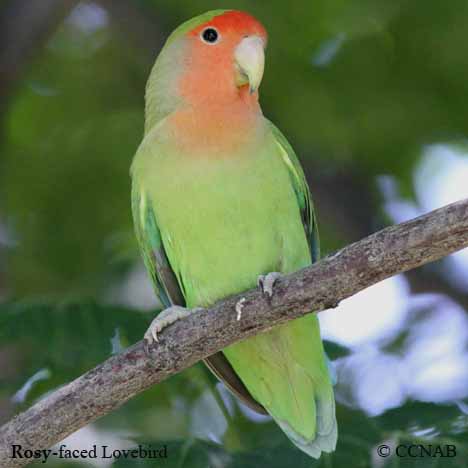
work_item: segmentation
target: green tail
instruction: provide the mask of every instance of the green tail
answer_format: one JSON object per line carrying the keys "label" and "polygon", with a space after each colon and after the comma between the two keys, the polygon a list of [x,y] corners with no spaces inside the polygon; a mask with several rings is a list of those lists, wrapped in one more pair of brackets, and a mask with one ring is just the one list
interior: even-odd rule
{"label": "green tail", "polygon": [[331,452],[335,449],[337,438],[337,425],[335,417],[335,405],[332,385],[319,332],[318,320],[315,315],[310,315],[276,328],[268,332],[235,344],[224,350],[226,356],[254,398],[261,403],[295,445],[314,458],[319,458],[322,452]]}

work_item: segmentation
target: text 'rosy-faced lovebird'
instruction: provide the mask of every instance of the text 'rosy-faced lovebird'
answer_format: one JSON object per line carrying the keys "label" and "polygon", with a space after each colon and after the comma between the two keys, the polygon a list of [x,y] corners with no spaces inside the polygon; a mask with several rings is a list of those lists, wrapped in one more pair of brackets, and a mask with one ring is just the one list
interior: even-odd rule
{"label": "text 'rosy-faced lovebird'", "polygon": [[[160,299],[166,309],[157,316],[144,336],[149,344],[157,340],[157,333],[176,320],[226,297],[250,289],[258,283],[265,294],[273,294],[274,282],[279,273],[290,273],[307,266],[319,258],[319,241],[312,203],[303,171],[293,149],[279,130],[263,116],[258,100],[258,90],[263,74],[267,34],[263,26],[247,13],[230,10],[217,10],[203,14],[184,23],[172,33],[161,51],[151,72],[146,89],[145,134],[132,163],[132,208],[136,232],[145,263]],[[334,395],[316,315],[310,314],[232,345],[205,360],[209,368],[243,402],[256,411],[270,414],[295,445],[313,457],[335,450],[337,435]]]}

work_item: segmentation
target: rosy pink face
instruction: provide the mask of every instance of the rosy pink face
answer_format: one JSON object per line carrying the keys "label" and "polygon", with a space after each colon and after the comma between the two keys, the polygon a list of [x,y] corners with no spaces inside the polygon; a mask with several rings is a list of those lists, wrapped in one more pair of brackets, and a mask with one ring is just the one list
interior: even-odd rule
{"label": "rosy pink face", "polygon": [[[256,72],[257,85],[251,88],[251,93],[255,92],[260,82],[263,71],[264,49],[267,41],[267,34],[265,28],[257,20],[247,13],[236,11],[228,11],[186,33],[189,44],[189,48],[187,52],[188,64],[181,82],[181,93],[191,102],[204,100],[209,96],[220,100],[231,99],[242,90],[248,89],[249,78],[246,71],[239,66],[239,54],[241,61],[246,60],[249,64],[249,68],[257,66],[258,70],[252,70],[252,75]],[[261,63],[256,64],[254,60],[261,61]]]}

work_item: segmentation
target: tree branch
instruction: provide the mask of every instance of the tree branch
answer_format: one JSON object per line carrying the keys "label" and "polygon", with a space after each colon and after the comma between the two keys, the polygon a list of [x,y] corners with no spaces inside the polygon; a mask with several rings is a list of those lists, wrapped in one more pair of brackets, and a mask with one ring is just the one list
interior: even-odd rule
{"label": "tree branch", "polygon": [[[3,467],[23,466],[26,460],[10,459],[12,444],[21,444],[24,449],[48,448],[78,429],[117,408],[134,396],[147,388],[192,365],[201,359],[233,343],[313,311],[319,311],[337,306],[340,301],[386,278],[436,260],[468,246],[468,198],[407,222],[389,227],[343,249],[312,266],[280,279],[275,287],[275,294],[269,302],[257,289],[221,301],[209,309],[176,322],[161,333],[159,344],[151,350],[151,356],[147,356],[141,341],[115,356],[46,397],[0,428],[0,458]],[[241,320],[237,320],[235,304],[244,297]]]}

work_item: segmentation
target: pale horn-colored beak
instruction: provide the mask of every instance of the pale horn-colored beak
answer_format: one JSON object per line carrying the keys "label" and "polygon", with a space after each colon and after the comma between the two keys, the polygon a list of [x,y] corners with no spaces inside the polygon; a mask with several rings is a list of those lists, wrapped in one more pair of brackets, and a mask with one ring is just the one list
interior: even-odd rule
{"label": "pale horn-colored beak", "polygon": [[264,49],[265,45],[263,40],[258,36],[250,36],[243,39],[235,49],[235,62],[237,70],[236,83],[238,87],[249,83],[249,89],[251,94],[257,90],[262,80],[264,69],[265,56]]}

